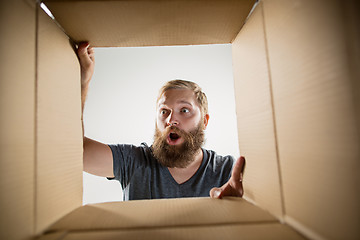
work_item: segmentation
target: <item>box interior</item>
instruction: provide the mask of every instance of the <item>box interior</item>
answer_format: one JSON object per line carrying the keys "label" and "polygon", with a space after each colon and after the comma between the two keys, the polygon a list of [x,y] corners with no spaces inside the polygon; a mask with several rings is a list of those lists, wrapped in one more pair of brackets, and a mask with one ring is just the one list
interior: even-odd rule
{"label": "box interior", "polygon": [[[243,233],[250,238],[302,238],[296,231],[310,239],[357,239],[360,235],[360,197],[358,189],[360,178],[357,172],[360,167],[360,119],[359,86],[360,40],[358,2],[334,0],[329,1],[261,0],[249,17],[255,1],[185,0],[82,1],[54,0],[44,1],[55,17],[57,24],[50,18],[31,0],[1,2],[2,15],[6,21],[1,21],[2,50],[1,79],[1,190],[4,195],[1,199],[1,237],[8,239],[28,239],[46,232],[41,239],[89,239],[117,237],[139,237],[141,233],[154,238],[178,237],[201,238],[221,235],[230,239]],[[80,89],[80,69],[71,42],[90,41],[93,46],[147,46],[232,43],[234,78],[240,151],[248,159],[244,182],[245,199],[218,201],[207,199],[156,200],[151,201],[107,204],[81,207],[82,185],[82,143]],[[140,215],[128,215],[119,211],[125,207],[137,209]],[[194,227],[184,226],[182,213],[198,225]],[[102,222],[104,228],[94,230],[93,226]],[[180,217],[173,217],[167,212],[178,212]],[[154,226],[147,225],[151,219],[157,219]],[[127,228],[131,221],[140,227]],[[139,211],[148,205],[149,211]],[[163,213],[156,217],[155,209]],[[255,221],[258,216],[262,223]]]}

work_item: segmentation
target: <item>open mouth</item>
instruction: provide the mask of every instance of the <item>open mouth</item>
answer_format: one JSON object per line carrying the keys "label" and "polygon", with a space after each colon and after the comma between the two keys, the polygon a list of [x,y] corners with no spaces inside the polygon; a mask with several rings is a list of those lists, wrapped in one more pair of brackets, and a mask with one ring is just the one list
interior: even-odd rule
{"label": "open mouth", "polygon": [[170,133],[169,138],[170,136],[170,139],[174,141],[175,140],[179,139],[180,137],[178,134],[174,133]]}
{"label": "open mouth", "polygon": [[168,142],[170,145],[174,145],[178,143],[181,138],[181,136],[176,133],[173,132],[169,134],[168,137]]}

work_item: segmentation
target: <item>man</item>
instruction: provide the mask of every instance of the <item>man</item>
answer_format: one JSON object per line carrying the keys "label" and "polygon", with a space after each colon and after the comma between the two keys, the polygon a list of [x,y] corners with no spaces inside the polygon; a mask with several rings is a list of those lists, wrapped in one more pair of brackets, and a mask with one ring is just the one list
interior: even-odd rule
{"label": "man", "polygon": [[[107,145],[84,137],[84,171],[97,175],[119,180],[124,191],[124,200],[184,197],[194,197],[209,196],[220,199],[224,196],[243,196],[242,174],[245,161],[244,157],[239,157],[232,170],[233,160],[230,156],[222,157],[211,151],[201,148],[204,141],[204,131],[208,123],[209,117],[206,97],[198,85],[189,81],[175,80],[167,83],[161,88],[157,101],[157,108],[156,127],[153,145],[149,147],[145,144],[138,146],[121,144],[117,145]],[[94,69],[94,52],[88,43],[81,43],[78,48],[78,54],[81,67],[82,109],[84,105],[90,80]]]}

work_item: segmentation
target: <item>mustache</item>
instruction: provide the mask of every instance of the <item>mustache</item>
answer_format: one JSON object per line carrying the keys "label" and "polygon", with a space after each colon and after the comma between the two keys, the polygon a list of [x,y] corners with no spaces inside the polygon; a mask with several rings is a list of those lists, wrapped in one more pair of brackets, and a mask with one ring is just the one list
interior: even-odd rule
{"label": "mustache", "polygon": [[183,130],[182,130],[175,126],[170,126],[168,127],[167,127],[165,132],[166,134],[167,135],[172,132],[173,132],[179,135],[183,135],[187,133]]}
{"label": "mustache", "polygon": [[199,132],[198,131],[196,128],[194,131],[186,132],[186,131],[179,128],[175,126],[168,126],[165,131],[162,133],[162,137],[164,140],[168,137],[170,133],[175,133],[180,136],[180,137],[185,139],[189,144],[194,144],[194,139],[195,135]]}

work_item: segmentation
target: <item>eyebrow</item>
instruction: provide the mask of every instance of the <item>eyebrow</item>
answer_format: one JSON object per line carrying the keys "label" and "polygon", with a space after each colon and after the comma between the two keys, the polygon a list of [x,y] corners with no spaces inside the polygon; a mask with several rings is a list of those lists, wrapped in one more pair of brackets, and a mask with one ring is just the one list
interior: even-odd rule
{"label": "eyebrow", "polygon": [[[175,103],[177,104],[185,104],[190,106],[193,107],[193,105],[189,102],[184,100],[180,100]],[[167,106],[167,104],[166,103],[162,103],[158,105],[158,107]]]}
{"label": "eyebrow", "polygon": [[181,103],[189,105],[192,107],[193,106],[190,102],[183,100],[181,100],[175,103]]}

